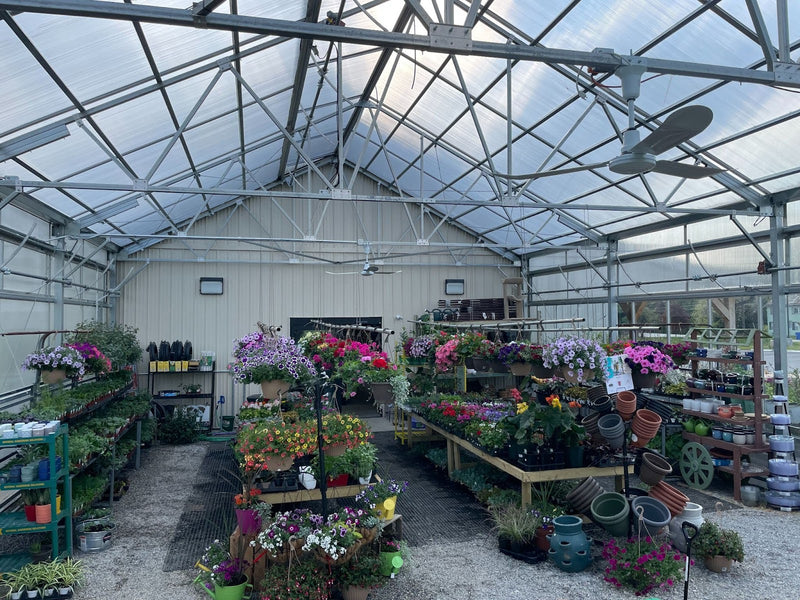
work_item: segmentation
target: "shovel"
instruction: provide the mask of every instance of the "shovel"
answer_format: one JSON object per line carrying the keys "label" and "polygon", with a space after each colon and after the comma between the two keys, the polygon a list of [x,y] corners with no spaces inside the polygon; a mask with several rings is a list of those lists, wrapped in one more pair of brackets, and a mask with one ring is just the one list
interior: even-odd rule
{"label": "shovel", "polygon": [[685,563],[684,576],[685,581],[684,586],[684,600],[688,600],[689,573],[691,558],[691,543],[699,531],[697,526],[689,522],[685,521],[681,525],[681,529],[686,542],[686,546],[687,550]]}

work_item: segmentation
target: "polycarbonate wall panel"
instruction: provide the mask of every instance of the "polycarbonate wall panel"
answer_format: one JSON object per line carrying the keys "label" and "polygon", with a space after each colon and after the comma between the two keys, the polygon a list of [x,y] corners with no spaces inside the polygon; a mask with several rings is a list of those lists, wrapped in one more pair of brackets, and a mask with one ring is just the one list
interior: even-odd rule
{"label": "polycarbonate wall panel", "polygon": [[[3,336],[3,342],[0,346],[0,391],[10,391],[33,383],[35,376],[35,371],[23,370],[21,366],[27,355],[36,350],[39,334]],[[3,310],[0,314],[0,329],[5,333],[31,330],[36,331],[52,329],[52,304],[43,302],[36,303],[21,301],[2,299]]]}

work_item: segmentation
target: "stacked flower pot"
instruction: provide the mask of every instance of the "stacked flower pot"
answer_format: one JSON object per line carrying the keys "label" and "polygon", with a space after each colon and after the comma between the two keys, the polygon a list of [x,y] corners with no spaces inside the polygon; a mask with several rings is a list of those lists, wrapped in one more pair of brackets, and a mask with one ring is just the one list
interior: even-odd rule
{"label": "stacked flower pot", "polygon": [[777,412],[770,417],[775,433],[769,437],[770,449],[774,456],[768,461],[770,476],[766,479],[768,489],[765,495],[766,500],[769,505],[784,510],[790,510],[794,508],[800,508],[800,471],[795,457],[794,446],[794,439],[789,432],[791,418],[785,407],[785,396],[775,396],[776,411],[782,408],[784,412]]}

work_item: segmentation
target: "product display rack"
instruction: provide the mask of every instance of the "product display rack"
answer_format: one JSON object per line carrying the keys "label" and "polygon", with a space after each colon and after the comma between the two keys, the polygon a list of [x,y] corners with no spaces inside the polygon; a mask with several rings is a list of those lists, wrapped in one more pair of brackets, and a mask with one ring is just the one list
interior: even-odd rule
{"label": "product display rack", "polygon": [[[753,394],[746,394],[689,388],[690,396],[713,396],[732,400],[753,401],[754,415],[748,418],[725,418],[716,414],[683,409],[685,415],[726,424],[752,426],[755,432],[753,444],[740,444],[684,431],[683,438],[690,442],[694,442],[696,446],[685,446],[681,461],[681,473],[690,485],[708,487],[714,468],[733,475],[733,494],[736,501],[741,501],[740,489],[743,478],[768,475],[768,470],[751,466],[745,471],[742,467],[742,456],[769,452],[769,446],[763,442],[763,389],[762,368],[765,363],[762,359],[761,332],[756,330],[722,330],[707,329],[691,331],[693,345],[696,349],[699,343],[730,346],[736,344],[736,333],[746,333],[746,341],[753,346],[753,358],[736,358],[691,356],[692,375],[697,376],[699,363],[743,366],[752,370],[753,384]],[[703,448],[724,450],[731,453],[731,464],[716,466],[708,451],[703,452]]]}
{"label": "product display rack", "polygon": [[[43,436],[23,438],[0,439],[0,449],[26,445],[47,445],[47,457],[50,468],[50,478],[45,481],[35,481],[0,484],[0,489],[8,491],[15,490],[49,489],[51,499],[51,522],[43,524],[27,521],[24,511],[0,512],[0,535],[13,535],[50,532],[53,558],[63,555],[71,555],[73,550],[71,482],[69,475],[68,459],[69,455],[69,437],[67,424],[61,424],[55,433]],[[31,556],[25,552],[0,556],[0,574],[16,570],[31,561]],[[56,471],[56,448],[60,448],[62,455],[62,468]],[[57,511],[58,484],[63,486],[62,490],[60,511]],[[62,527],[64,531],[64,548],[59,545],[59,531]]]}
{"label": "product display rack", "polygon": [[[111,454],[112,465],[116,462],[117,443],[135,426],[136,445],[133,454],[130,458],[134,458],[134,469],[140,468],[141,449],[141,416],[137,416],[126,425],[109,440],[109,447]],[[94,405],[91,410],[83,411],[75,416],[69,418],[69,423],[74,424],[91,418],[93,412],[127,396],[136,389],[135,383],[131,382],[116,392],[108,395]],[[109,470],[107,489],[111,490],[109,494],[109,507],[113,509],[113,491],[115,487],[116,474],[118,469],[112,466]],[[70,473],[69,478],[71,480],[87,470],[103,453],[95,456]]]}
{"label": "product display rack", "polygon": [[[183,404],[190,400],[208,400],[208,405],[210,408],[208,426],[208,430],[212,429],[214,421],[215,377],[216,362],[214,360],[209,371],[155,371],[149,370],[148,374],[149,390],[154,399],[162,403],[167,403],[174,402]],[[197,375],[210,376],[210,393],[199,393],[195,394],[177,393],[170,395],[162,395],[163,392],[156,393],[155,388],[157,380],[163,376],[171,378],[188,374]]]}

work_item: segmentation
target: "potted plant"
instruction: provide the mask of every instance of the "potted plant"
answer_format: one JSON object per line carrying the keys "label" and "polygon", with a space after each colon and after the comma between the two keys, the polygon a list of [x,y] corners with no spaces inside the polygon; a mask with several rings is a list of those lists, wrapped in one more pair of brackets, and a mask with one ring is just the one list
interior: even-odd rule
{"label": "potted plant", "polygon": [[295,458],[311,453],[316,445],[316,431],[306,423],[286,423],[267,421],[268,422],[248,423],[243,425],[237,434],[235,452],[241,470],[245,473],[256,473],[266,470],[276,471],[289,469]]}
{"label": "potted plant", "polygon": [[293,562],[290,568],[282,564],[274,564],[267,568],[263,582],[260,600],[330,600],[332,596],[333,579],[329,572],[329,567],[314,561],[305,561]]}
{"label": "potted plant", "polygon": [[287,562],[293,553],[298,554],[301,550],[306,538],[314,528],[322,524],[323,518],[307,509],[294,509],[294,510],[276,513],[272,519],[258,535],[255,542],[269,554],[271,560],[275,562]]}
{"label": "potted plant", "polygon": [[400,482],[393,479],[381,480],[371,484],[354,497],[356,502],[367,508],[376,509],[383,520],[389,520],[393,518],[395,505],[398,496],[405,492],[408,486],[408,482],[404,481]]}
{"label": "potted plant", "polygon": [[352,415],[335,413],[323,415],[322,422],[322,437],[325,445],[324,450],[327,455],[343,454],[346,448],[353,448],[368,441],[372,435],[366,422]]}
{"label": "potted plant", "polygon": [[34,352],[28,355],[22,365],[22,369],[35,370],[41,372],[42,380],[46,383],[55,383],[67,377],[72,378],[81,378],[85,373],[85,362],[83,356],[76,350],[68,346],[56,346]]}
{"label": "potted plant", "polygon": [[73,559],[72,557],[67,557],[62,560],[61,559],[54,561],[54,572],[58,596],[60,598],[69,598],[77,587],[83,582],[84,574],[82,561]]}
{"label": "potted plant", "polygon": [[67,345],[79,352],[83,358],[85,363],[85,370],[96,375],[100,375],[110,372],[111,368],[111,362],[104,353],[99,350],[95,345],[88,342],[78,342]]}
{"label": "potted plant", "polygon": [[706,568],[712,571],[720,573],[729,572],[733,561],[740,562],[744,561],[744,548],[740,535],[736,531],[722,528],[712,521],[705,521],[701,526],[697,535],[692,544],[692,548],[697,557],[703,557]]}
{"label": "potted plant", "polygon": [[662,351],[659,347],[651,343],[638,342],[624,348],[625,363],[631,368],[635,388],[647,387],[652,388],[655,383],[656,374],[665,374],[675,368],[675,364],[670,356]]}
{"label": "potted plant", "polygon": [[240,383],[261,383],[264,397],[273,399],[278,397],[289,389],[290,385],[301,379],[316,375],[316,369],[312,360],[303,355],[303,348],[297,345],[293,339],[282,336],[272,337],[261,332],[254,332],[236,340],[234,344],[232,370],[234,380]]}
{"label": "potted plant", "polygon": [[105,550],[112,545],[112,536],[116,526],[111,517],[103,517],[95,519],[89,519],[82,521],[76,525],[75,530],[78,536],[79,547],[81,551],[85,552]]}
{"label": "potted plant", "polygon": [[596,378],[601,378],[605,364],[606,352],[596,341],[577,337],[570,336],[560,338],[545,346],[542,352],[543,365],[547,368],[560,369],[561,377],[568,381],[590,381]]}
{"label": "potted plant", "polygon": [[197,564],[201,571],[195,580],[212,598],[223,597],[233,600],[240,600],[252,587],[248,580],[246,573],[249,563],[240,557],[234,557],[224,548],[220,542],[214,541],[206,550],[203,556]]}
{"label": "potted plant", "polygon": [[74,344],[87,343],[94,345],[104,354],[111,363],[111,369],[121,369],[126,366],[135,364],[142,357],[142,347],[137,338],[138,329],[129,325],[119,324],[108,324],[90,319],[76,325],[77,332],[67,336],[67,341]]}
{"label": "potted plant", "polygon": [[386,577],[393,577],[408,559],[408,547],[405,541],[395,539],[387,536],[382,536],[379,541],[379,557],[381,574]]}
{"label": "potted plant", "polygon": [[516,503],[510,503],[492,506],[489,510],[494,532],[498,535],[498,543],[501,551],[513,554],[530,554],[533,550],[533,543],[537,529],[542,523],[541,517],[529,507],[524,507]]}
{"label": "potted plant", "polygon": [[48,533],[47,537],[36,538],[31,541],[29,547],[29,551],[32,557],[32,562],[39,563],[49,561],[52,553],[52,543]]}
{"label": "potted plant", "polygon": [[348,474],[355,478],[358,478],[360,484],[365,485],[369,483],[377,458],[377,449],[375,445],[368,442],[359,445],[346,451],[344,455],[348,468]]}
{"label": "potted plant", "polygon": [[38,490],[38,495],[35,508],[36,522],[40,524],[50,523],[52,519],[51,504],[51,497],[49,489],[43,488],[45,489]]}
{"label": "potted plant", "polygon": [[380,569],[381,565],[379,557],[374,554],[360,553],[344,566],[336,567],[333,571],[333,575],[342,593],[343,600],[366,600],[371,590],[380,587],[385,581]]}
{"label": "potted plant", "polygon": [[[347,485],[352,469],[352,463],[347,452],[341,455],[329,456],[326,452],[325,457],[325,470],[327,487],[339,487]],[[321,480],[321,469],[319,457],[317,454],[312,460],[311,465],[313,470],[313,474],[316,480]]]}
{"label": "potted plant", "polygon": [[403,344],[403,353],[409,365],[422,365],[430,359],[433,347],[433,336],[429,335],[422,335],[415,337],[407,337]]}
{"label": "potted plant", "polygon": [[642,539],[636,538],[621,542],[614,538],[606,542],[601,555],[608,563],[604,571],[604,580],[620,588],[624,587],[632,591],[638,596],[647,595],[654,589],[670,587],[683,579],[684,556],[673,549],[669,543],[656,543],[649,536]]}
{"label": "potted plant", "polygon": [[351,519],[346,512],[329,514],[323,523],[313,523],[315,525],[306,537],[302,548],[303,552],[313,552],[319,560],[330,566],[340,565],[349,562],[354,555],[362,545],[362,535],[358,529],[358,520]]}

